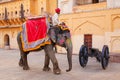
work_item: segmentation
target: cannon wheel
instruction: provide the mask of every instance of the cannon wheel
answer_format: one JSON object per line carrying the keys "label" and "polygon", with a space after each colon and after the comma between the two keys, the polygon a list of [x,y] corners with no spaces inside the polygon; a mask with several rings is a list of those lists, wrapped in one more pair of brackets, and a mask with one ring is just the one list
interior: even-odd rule
{"label": "cannon wheel", "polygon": [[106,69],[107,65],[108,67],[109,59],[109,49],[107,45],[104,45],[102,51],[101,62],[103,70],[104,69]]}
{"label": "cannon wheel", "polygon": [[88,48],[84,45],[82,45],[79,52],[79,61],[80,65],[84,68],[86,65],[88,61]]}

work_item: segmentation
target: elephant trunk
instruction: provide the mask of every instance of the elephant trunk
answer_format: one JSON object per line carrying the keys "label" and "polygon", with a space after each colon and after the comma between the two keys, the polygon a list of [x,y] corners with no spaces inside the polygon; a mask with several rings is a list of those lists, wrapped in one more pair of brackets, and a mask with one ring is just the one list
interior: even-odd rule
{"label": "elephant trunk", "polygon": [[67,72],[71,71],[72,67],[72,44],[71,39],[67,39],[66,42],[67,54],[68,63],[69,67],[66,71]]}
{"label": "elephant trunk", "polygon": [[67,72],[71,71],[72,67],[72,54],[70,52],[69,54],[67,53],[67,54],[68,61],[69,67],[70,68],[65,71]]}

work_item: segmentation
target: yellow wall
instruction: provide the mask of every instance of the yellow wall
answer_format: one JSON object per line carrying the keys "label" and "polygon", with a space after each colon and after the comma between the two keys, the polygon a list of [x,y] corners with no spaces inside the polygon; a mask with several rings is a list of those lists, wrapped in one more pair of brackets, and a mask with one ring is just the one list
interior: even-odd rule
{"label": "yellow wall", "polygon": [[54,14],[55,10],[55,9],[57,6],[57,0],[30,0],[30,8],[31,10],[30,11],[32,14],[37,16],[38,15],[42,15],[41,8],[43,8],[43,11],[47,12],[51,14]]}
{"label": "yellow wall", "polygon": [[[108,45],[110,49],[110,52],[120,52],[120,46],[117,45],[120,45],[120,37],[119,39],[120,35],[119,33],[120,29],[120,8],[112,9],[107,9],[106,7],[106,3],[97,3],[99,4],[94,4],[78,6],[79,7],[75,6],[73,9],[73,12],[75,13],[67,14],[61,14],[60,18],[61,22],[66,22],[66,23],[69,27],[71,31],[72,35],[73,49],[73,53],[77,53],[77,55],[82,44],[84,44],[84,34],[91,34],[93,35],[92,39],[93,37],[92,46],[95,48],[99,48],[97,49],[102,50],[103,46],[104,45]],[[97,7],[100,6],[102,7]],[[96,6],[97,5],[99,6]]]}
{"label": "yellow wall", "polygon": [[[92,46],[101,50],[102,50],[103,45],[106,44],[109,46],[111,52],[120,52],[120,30],[120,8],[114,8],[108,9],[107,6],[106,2],[102,2],[104,3],[91,4],[79,6],[74,6],[73,8],[73,12],[69,14],[61,14],[60,17],[61,23],[62,21],[64,22],[68,25],[71,31],[73,44],[73,53],[78,53],[81,46],[84,42],[84,34],[92,34],[93,41]],[[22,24],[25,21],[21,21],[20,16],[20,5],[22,4],[24,5],[25,17],[42,15],[41,8],[43,8],[43,12],[46,11],[52,15],[56,12],[54,11],[57,6],[57,0],[15,0],[7,3],[0,3],[0,37],[1,35],[0,42],[0,48],[4,48],[4,38],[6,34],[8,34],[10,38],[10,48],[18,48],[17,41],[16,43],[17,32],[19,32],[19,28]],[[5,7],[6,7],[9,14],[8,15],[9,22],[5,22],[4,19],[4,15],[3,15],[5,11]],[[65,52],[65,49],[61,48],[58,49],[62,52]],[[17,11],[17,15],[16,13]]]}
{"label": "yellow wall", "polygon": [[83,11],[87,10],[87,11],[99,9],[103,9],[107,7],[107,3],[105,2],[100,2],[102,3],[90,4],[82,5],[78,6],[74,6],[73,9],[74,12],[79,11]]}
{"label": "yellow wall", "polygon": [[[45,11],[46,11],[52,14],[54,13],[54,10],[57,6],[57,0],[14,0],[16,1],[12,1],[8,3],[7,2],[3,3],[0,3],[0,15],[1,13],[0,18],[4,18],[4,15],[3,15],[5,11],[5,6],[7,9],[8,14],[9,12],[9,18],[20,17],[20,12],[19,14],[20,10],[20,5],[23,4],[24,6],[25,16],[35,16],[42,15],[41,12],[42,14],[41,9],[42,7],[44,12]],[[17,11],[17,15],[16,13]]]}
{"label": "yellow wall", "polygon": [[46,6],[47,6],[47,11],[53,15],[55,12],[55,8],[57,8],[57,0],[47,0],[48,2]]}
{"label": "yellow wall", "polygon": [[17,40],[17,34],[20,30],[20,29],[16,27],[17,28],[0,28],[0,37],[1,35],[0,42],[0,48],[4,48],[5,46],[5,35],[8,35],[10,40],[9,39],[10,43],[10,48],[14,49],[18,49]]}
{"label": "yellow wall", "polygon": [[[21,4],[23,4],[24,12],[24,14],[26,18],[30,16],[37,16],[42,15],[44,11],[52,14],[54,13],[54,10],[57,6],[57,0],[13,0],[15,1],[3,2],[5,3],[0,3],[0,37],[1,35],[0,42],[0,48],[4,48],[5,47],[5,43],[4,45],[5,41],[4,38],[6,34],[9,36],[10,40],[10,48],[16,48],[14,49],[18,48],[17,41],[16,42],[17,34],[20,30],[19,28],[23,25],[21,24],[26,20],[21,20],[20,17],[20,10]],[[5,8],[7,8],[8,18],[8,20],[6,21],[4,20],[5,16],[4,13],[5,15]],[[41,8],[43,8],[43,12],[41,12]]]}

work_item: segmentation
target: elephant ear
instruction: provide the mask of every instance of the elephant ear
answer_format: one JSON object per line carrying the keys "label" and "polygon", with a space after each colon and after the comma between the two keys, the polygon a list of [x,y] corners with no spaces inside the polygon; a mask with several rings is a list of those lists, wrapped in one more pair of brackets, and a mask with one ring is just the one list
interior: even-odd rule
{"label": "elephant ear", "polygon": [[49,37],[52,41],[53,42],[55,43],[56,41],[56,36],[55,29],[54,28],[50,28],[48,34]]}
{"label": "elephant ear", "polygon": [[63,35],[64,34],[58,34],[57,37],[57,44],[59,45],[63,45],[64,44],[66,39],[65,38]]}

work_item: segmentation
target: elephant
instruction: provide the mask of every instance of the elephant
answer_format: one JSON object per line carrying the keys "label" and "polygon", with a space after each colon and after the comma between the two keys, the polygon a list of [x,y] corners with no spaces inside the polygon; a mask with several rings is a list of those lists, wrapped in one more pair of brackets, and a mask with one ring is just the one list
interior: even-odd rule
{"label": "elephant", "polygon": [[[60,27],[56,28],[52,27],[54,28],[50,28],[48,32],[49,37],[51,42],[51,44],[46,44],[48,45],[43,46],[38,49],[25,52],[23,51],[21,37],[20,39],[21,33],[20,31],[17,36],[17,41],[20,52],[20,55],[19,66],[23,67],[23,70],[28,70],[30,69],[28,63],[27,59],[27,55],[32,51],[36,51],[41,50],[43,49],[45,53],[45,59],[43,69],[43,71],[49,71],[50,69],[49,65],[50,61],[50,59],[53,65],[53,73],[56,74],[61,74],[61,71],[59,67],[58,62],[56,58],[54,49],[52,49],[56,46],[54,45],[58,45],[65,48],[67,52],[67,56],[69,68],[65,71],[68,72],[72,70],[72,43],[71,39],[70,32],[69,30],[64,30],[64,31],[59,28]],[[56,41],[54,42],[52,38],[53,37],[55,37]],[[51,34],[52,32],[55,33],[54,36]],[[62,39],[62,42],[59,41]],[[57,33],[54,31],[58,31]]]}

